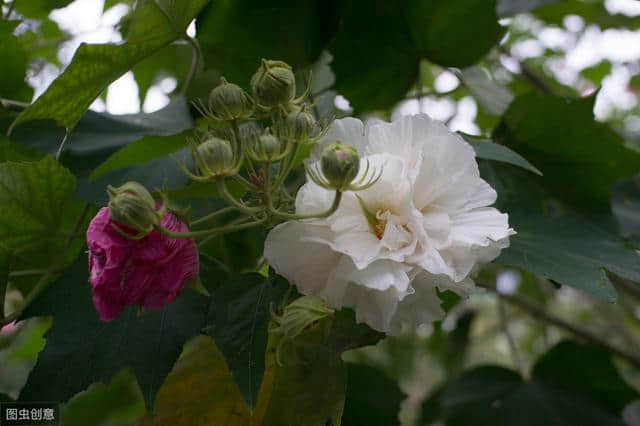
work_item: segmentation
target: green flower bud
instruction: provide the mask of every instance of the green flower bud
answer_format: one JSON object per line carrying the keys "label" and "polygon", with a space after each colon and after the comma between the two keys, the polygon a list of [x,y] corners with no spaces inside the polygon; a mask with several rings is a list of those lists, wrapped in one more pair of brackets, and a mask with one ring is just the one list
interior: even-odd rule
{"label": "green flower bud", "polygon": [[196,152],[195,159],[198,166],[203,174],[216,176],[222,174],[233,166],[234,158],[234,153],[230,142],[226,140],[211,136],[196,147]]}
{"label": "green flower bud", "polygon": [[326,180],[333,189],[340,190],[345,190],[358,174],[360,165],[359,155],[354,147],[338,141],[327,146],[324,150],[322,154],[320,163],[322,172]]}
{"label": "green flower bud", "polygon": [[261,65],[251,79],[251,85],[254,98],[259,105],[267,108],[271,108],[280,105],[285,105],[294,99],[296,90],[295,78],[290,66],[284,62],[263,59]]}
{"label": "green flower bud", "polygon": [[116,223],[138,231],[142,233],[147,234],[153,230],[154,225],[158,225],[161,219],[160,215],[156,209],[156,202],[146,188],[142,185],[136,182],[128,182],[117,188],[108,185],[107,190],[110,199],[108,206],[112,220]]}
{"label": "green flower bud", "polygon": [[209,101],[209,108],[213,116],[218,119],[227,121],[247,118],[251,116],[253,109],[252,101],[248,94],[243,89],[236,85],[228,82],[223,78],[221,78],[221,83],[210,92]]}
{"label": "green flower bud", "polygon": [[289,113],[286,120],[289,134],[294,141],[303,142],[307,141],[316,129],[316,121],[313,115],[310,113],[304,107],[298,111],[293,111]]}
{"label": "green flower bud", "polygon": [[280,330],[285,338],[290,339],[294,339],[304,331],[307,327],[328,316],[333,314],[334,310],[329,308],[323,300],[317,296],[304,296],[297,299],[285,307],[280,322]]}
{"label": "green flower bud", "polygon": [[281,153],[281,145],[279,139],[271,133],[268,128],[267,131],[259,136],[253,136],[253,145],[250,154],[251,158],[259,162],[273,161],[278,159]]}

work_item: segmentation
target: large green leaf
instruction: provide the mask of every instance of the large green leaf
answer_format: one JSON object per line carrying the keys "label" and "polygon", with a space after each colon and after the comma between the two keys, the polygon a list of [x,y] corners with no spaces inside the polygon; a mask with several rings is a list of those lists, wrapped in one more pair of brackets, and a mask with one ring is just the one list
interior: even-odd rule
{"label": "large green leaf", "polygon": [[207,299],[189,288],[172,303],[159,310],[148,310],[141,315],[135,307],[128,307],[113,321],[106,323],[99,319],[92,302],[85,256],[73,265],[27,309],[23,318],[53,315],[53,325],[46,335],[47,342],[20,395],[22,401],[65,401],[91,384],[98,381],[108,381],[123,368],[131,368],[136,376],[147,407],[152,410],[155,395],[180,354],[184,341],[200,332],[206,316]]}
{"label": "large green leaf", "polygon": [[[265,368],[265,353],[267,345],[270,306],[277,306],[287,287],[281,280],[269,279],[257,273],[241,275],[233,279],[228,279],[212,293],[211,304],[204,332],[212,337],[221,351],[241,393],[247,404],[251,409],[255,408]],[[200,277],[204,281],[215,281],[219,277]]]}
{"label": "large green leaf", "polygon": [[621,182],[613,187],[612,210],[616,217],[620,225],[620,231],[624,237],[632,237],[630,236],[640,237],[640,175],[630,180]]}
{"label": "large green leaf", "polygon": [[[177,134],[194,126],[184,97],[176,97],[164,108],[153,113],[143,114],[113,115],[88,111],[69,136],[61,160],[78,178],[77,197],[102,204],[108,199],[105,190],[107,184],[118,185],[130,180],[138,181],[151,188],[160,187],[165,184],[171,189],[182,185],[188,181],[173,159],[164,156],[179,145],[181,136],[163,137]],[[34,148],[45,154],[55,153],[64,134],[62,129],[44,121],[36,121],[27,126],[18,127],[12,134],[12,139],[22,145]],[[97,168],[101,168],[104,175],[91,180],[89,176]],[[186,150],[178,155],[184,158]]]}
{"label": "large green leaf", "polygon": [[332,32],[333,8],[332,1],[311,0],[304,2],[293,0],[281,0],[265,2],[254,0],[218,0],[210,3],[197,18],[197,36],[202,49],[206,66],[217,70],[230,81],[247,88],[251,75],[259,68],[261,58],[285,61],[295,68],[305,67],[316,61]]}
{"label": "large green leaf", "polygon": [[435,419],[429,415],[442,410],[435,418],[442,416],[447,426],[546,426],[552,424],[558,426],[623,426],[620,416],[622,407],[637,397],[638,393],[627,385],[613,366],[609,354],[600,348],[568,341],[560,343],[539,359],[533,368],[532,378],[525,382],[516,372],[497,366],[481,366],[470,370],[438,390],[423,407],[434,411],[423,413],[423,419]]}
{"label": "large green leaf", "polygon": [[638,254],[614,234],[573,212],[548,195],[537,183],[532,181],[531,175],[510,166],[497,163],[481,162],[481,174],[498,192],[497,208],[508,213],[510,226],[518,233],[510,238],[510,247],[502,251],[501,256],[496,260],[500,263],[522,268],[533,273],[585,291],[594,296],[611,301],[615,300],[616,292],[605,272],[609,271],[633,281],[640,282],[640,265]]}
{"label": "large green leaf", "polygon": [[18,37],[12,35],[13,30],[21,21],[8,21],[0,20],[0,57],[1,59],[0,64],[0,97],[16,100],[25,101],[31,101],[33,90],[27,84],[25,80],[29,62],[29,57],[27,52]]}
{"label": "large green leaf", "polygon": [[352,311],[344,309],[310,327],[292,342],[286,342],[281,349],[281,364],[276,367],[275,378],[270,401],[262,426],[294,425],[299,426],[324,426],[328,424],[339,425],[343,411],[346,388],[346,367],[340,356],[345,350],[375,343],[383,336],[364,325],[355,323],[355,316]]}
{"label": "large green leaf", "polygon": [[333,59],[332,68],[335,74],[336,82],[335,89],[349,100],[353,108],[358,111],[388,108],[405,96],[418,76],[419,57],[410,36],[408,27],[401,9],[394,3],[382,0],[372,1],[358,0],[341,3],[339,8],[341,23],[335,38],[329,46]]}
{"label": "large green leaf", "polygon": [[435,63],[445,66],[466,67],[474,64],[484,57],[498,42],[506,30],[498,24],[498,18],[496,14],[496,0],[408,0],[405,4],[405,15],[410,27],[413,39],[422,56]]}
{"label": "large green leaf", "polygon": [[362,425],[375,426],[388,426],[399,425],[398,415],[401,403],[405,396],[399,388],[396,382],[386,377],[380,370],[365,365],[351,364],[347,365],[347,386],[344,409],[341,426],[358,426]]}
{"label": "large green leaf", "polygon": [[566,0],[497,0],[497,12],[498,16],[503,17],[509,16],[530,11],[548,4],[558,3]]}
{"label": "large green leaf", "polygon": [[55,121],[69,131],[75,126],[89,106],[108,85],[130,69],[137,63],[173,41],[184,37],[186,28],[208,0],[186,0],[182,1],[168,0],[144,0],[139,2],[132,19],[133,25],[126,43],[119,45],[112,44],[94,45],[83,44],[79,48],[67,69],[51,84],[44,94],[18,116],[13,125],[36,119],[49,119]]}
{"label": "large green leaf", "polygon": [[601,208],[608,209],[610,195],[610,186],[622,178],[633,176],[640,170],[640,154],[625,147],[620,136],[603,123],[596,122],[593,117],[593,105],[596,97],[573,100],[535,93],[517,97],[503,117],[503,125],[495,137],[503,141],[538,167],[544,174],[542,181],[552,192],[575,205],[592,209],[597,202]]}

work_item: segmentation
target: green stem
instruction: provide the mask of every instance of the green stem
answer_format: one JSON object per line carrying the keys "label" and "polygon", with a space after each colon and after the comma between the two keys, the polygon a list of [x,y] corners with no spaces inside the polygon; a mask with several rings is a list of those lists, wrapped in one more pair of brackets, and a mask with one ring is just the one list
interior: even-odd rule
{"label": "green stem", "polygon": [[25,276],[40,275],[45,273],[48,271],[45,269],[30,269],[28,270],[24,270],[12,271],[9,273],[9,277],[16,277]]}
{"label": "green stem", "polygon": [[259,187],[250,182],[239,174],[236,174],[231,177],[240,183],[248,189],[255,192],[260,191]]}
{"label": "green stem", "polygon": [[228,213],[232,211],[237,210],[236,207],[230,206],[215,211],[200,218],[196,220],[190,222],[191,225],[197,225],[208,221],[218,216]]}
{"label": "green stem", "polygon": [[227,202],[233,206],[237,209],[249,215],[252,215],[261,211],[262,211],[262,207],[251,207],[247,206],[242,202],[238,200],[230,194],[227,188],[223,177],[216,180],[216,184],[219,192]]}
{"label": "green stem", "polygon": [[337,190],[332,204],[330,208],[323,212],[315,214],[295,214],[282,212],[277,210],[270,204],[268,204],[268,210],[270,214],[280,219],[297,220],[320,218],[325,218],[333,214],[338,208],[340,204],[343,192]]}
{"label": "green stem", "polygon": [[256,226],[265,222],[267,218],[263,218],[255,221],[239,224],[220,227],[206,230],[182,232],[173,232],[161,226],[155,227],[163,234],[171,238],[200,238],[215,235],[220,235]]}
{"label": "green stem", "polygon": [[66,131],[62,141],[61,142],[55,156],[56,161],[57,160],[59,160],[65,146],[67,140],[69,136],[69,131]]}
{"label": "green stem", "polygon": [[186,35],[185,39],[192,47],[192,61],[182,89],[181,91],[183,95],[186,95],[193,81],[199,66],[201,58],[201,50],[197,41],[190,36]]}

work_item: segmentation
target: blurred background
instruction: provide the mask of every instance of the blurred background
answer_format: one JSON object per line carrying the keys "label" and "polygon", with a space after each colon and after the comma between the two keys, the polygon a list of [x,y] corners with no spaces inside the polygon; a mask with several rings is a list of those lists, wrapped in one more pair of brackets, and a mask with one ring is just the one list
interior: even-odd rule
{"label": "blurred background", "polygon": [[[597,121],[606,122],[634,148],[640,149],[640,0],[571,0],[543,6],[530,13],[520,13],[498,21],[507,30],[499,43],[481,62],[469,68],[444,68],[422,59],[417,80],[403,98],[391,107],[367,112],[363,117],[370,120],[387,119],[422,112],[446,123],[452,130],[480,136],[491,135],[511,101],[533,85],[544,92],[570,96],[596,96],[593,112]],[[563,319],[633,353],[640,354],[640,291],[621,279],[612,278],[620,294],[618,304],[609,304],[572,289],[519,270],[494,266],[481,271],[481,279],[505,298],[490,290],[473,295],[468,299],[451,301],[445,321],[383,341],[375,347],[350,352],[347,358],[384,370],[388,377],[396,381],[404,396],[399,413],[402,425],[428,424],[428,414],[424,412],[429,396],[445,379],[469,367],[489,363],[503,365],[521,372],[526,377],[538,357],[568,334],[517,301],[532,301],[556,318]],[[25,6],[11,12],[26,19],[15,30],[21,45],[8,48],[24,49],[24,64],[28,69],[26,83],[19,82],[4,97],[24,102],[35,100],[68,65],[80,43],[119,43],[126,33],[134,1],[77,0],[51,12],[36,5],[42,1],[24,0]],[[191,47],[178,43],[139,64],[116,81],[90,106],[93,111],[114,114],[151,113],[166,106],[182,85],[191,60]],[[132,375],[124,371],[110,384],[98,384],[75,397],[67,408],[65,425],[117,425],[136,424],[145,411]],[[50,324],[47,320],[37,319],[6,327],[0,332],[0,392],[16,398],[44,343],[43,336]],[[332,53],[325,51],[314,66],[317,104],[325,118],[353,113],[350,99],[333,89]],[[220,76],[214,70],[201,73],[190,91],[190,98],[204,97]],[[624,416],[627,426],[640,426],[640,403],[627,405]],[[623,362],[615,361],[626,380],[640,390],[640,375]],[[0,63],[0,75],[8,75],[21,64]],[[15,303],[21,295],[11,293],[6,303]],[[194,22],[187,31],[192,37],[197,33]],[[617,214],[625,216],[624,203],[618,206]],[[2,8],[6,15],[10,6],[8,1]]]}

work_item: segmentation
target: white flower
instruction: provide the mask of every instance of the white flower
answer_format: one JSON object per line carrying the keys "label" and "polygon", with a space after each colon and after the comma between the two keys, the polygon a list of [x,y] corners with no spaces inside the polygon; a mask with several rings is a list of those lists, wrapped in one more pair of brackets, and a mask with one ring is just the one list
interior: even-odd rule
{"label": "white flower", "polygon": [[[335,121],[316,149],[337,140],[355,146],[363,162],[367,160],[377,168],[384,167],[381,179],[368,190],[345,193],[337,211],[328,218],[286,222],[271,230],[265,244],[265,256],[275,270],[297,286],[301,294],[321,296],[333,308],[352,307],[355,311],[357,321],[366,323],[374,329],[396,335],[404,324],[414,326],[444,317],[435,288],[448,289],[465,294],[475,286],[469,275],[476,265],[494,260],[509,243],[508,237],[515,233],[508,227],[508,216],[489,206],[496,201],[496,192],[480,177],[473,148],[460,137],[426,115],[416,115],[388,123],[378,123],[365,127],[360,120],[349,118]],[[333,201],[333,193],[308,181],[296,195],[296,212],[302,214],[325,211]],[[310,161],[318,161],[316,153]]]}

